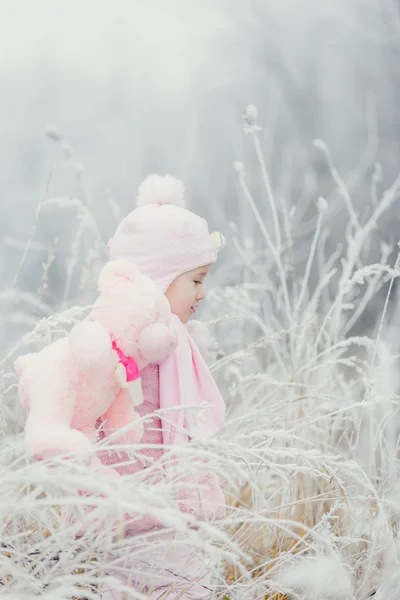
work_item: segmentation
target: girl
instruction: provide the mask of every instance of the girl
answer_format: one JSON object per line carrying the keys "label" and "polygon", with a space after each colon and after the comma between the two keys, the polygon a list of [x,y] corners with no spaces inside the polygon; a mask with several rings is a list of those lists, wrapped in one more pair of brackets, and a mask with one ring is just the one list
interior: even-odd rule
{"label": "girl", "polygon": [[[137,409],[144,420],[143,444],[151,444],[154,448],[141,450],[142,460],[132,464],[124,453],[102,455],[103,464],[112,465],[122,475],[132,474],[161,458],[164,445],[186,443],[193,438],[205,439],[215,434],[222,426],[225,414],[225,405],[200,352],[206,341],[203,329],[193,321],[186,327],[190,318],[205,297],[203,285],[210,268],[224,244],[223,236],[217,232],[210,235],[206,221],[184,208],[183,183],[170,176],[151,175],[139,187],[137,208],[123,220],[109,244],[112,259],[122,258],[132,260],[142,272],[158,284],[170,302],[178,343],[174,353],[158,365],[153,363],[142,371],[143,404]],[[146,597],[156,600],[162,598],[188,600],[211,598],[212,590],[207,570],[200,556],[176,535],[163,533],[161,524],[148,516],[143,516],[126,532],[130,538],[129,565],[126,561],[111,573],[126,587],[138,590]],[[224,515],[224,497],[216,477],[210,472],[202,471],[195,485],[187,485],[179,490],[178,504],[181,511],[194,514],[197,518],[209,521]],[[157,556],[146,552],[142,535],[148,532],[164,543],[165,549]],[[130,596],[103,586],[101,600],[122,600]],[[191,328],[194,337],[196,328],[200,332],[198,349],[187,329]],[[184,406],[204,404],[204,408],[193,410]],[[135,538],[139,533],[141,537],[140,547],[135,546]],[[164,419],[162,409],[174,408]],[[161,418],[151,414],[161,408]]]}

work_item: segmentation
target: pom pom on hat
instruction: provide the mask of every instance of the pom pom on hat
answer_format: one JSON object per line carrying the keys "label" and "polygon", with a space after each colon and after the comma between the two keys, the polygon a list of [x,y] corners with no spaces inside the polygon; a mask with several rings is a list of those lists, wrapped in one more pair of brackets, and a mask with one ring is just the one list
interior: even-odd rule
{"label": "pom pom on hat", "polygon": [[185,206],[184,193],[185,190],[182,181],[170,175],[161,176],[156,174],[152,174],[145,179],[138,189],[137,203],[135,204],[139,207],[154,204],[167,204],[182,208]]}
{"label": "pom pom on hat", "polygon": [[170,175],[150,174],[138,188],[137,203],[138,207],[123,219],[109,243],[111,259],[124,259],[136,264],[142,274],[148,276],[165,292],[172,281],[182,274],[199,267],[215,263],[219,252],[225,246],[225,240],[222,234],[215,232],[210,234],[206,220],[185,208],[184,187],[182,181]]}

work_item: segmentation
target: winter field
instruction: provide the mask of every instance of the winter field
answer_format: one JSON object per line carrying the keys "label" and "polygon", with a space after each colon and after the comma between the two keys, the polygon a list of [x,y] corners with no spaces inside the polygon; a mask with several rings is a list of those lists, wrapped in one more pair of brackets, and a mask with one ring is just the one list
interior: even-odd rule
{"label": "winter field", "polygon": [[[96,295],[96,278],[108,255],[107,240],[133,203],[118,201],[119,194],[104,194],[99,205],[87,185],[86,174],[92,168],[109,177],[97,162],[86,169],[56,123],[45,130],[51,152],[61,158],[62,169],[48,169],[42,193],[30,197],[29,219],[18,259],[0,292],[2,346],[0,360],[0,594],[9,600],[98,598],[99,585],[112,579],[103,567],[123,553],[123,519],[156,515],[168,530],[178,531],[176,544],[187,538],[209,562],[220,600],[398,600],[400,592],[399,348],[396,313],[400,259],[396,221],[400,199],[400,173],[395,146],[380,160],[382,138],[386,131],[381,122],[386,109],[388,130],[396,121],[379,95],[367,97],[363,137],[348,119],[342,156],[327,118],[324,141],[308,123],[307,133],[312,151],[304,157],[304,138],[291,141],[292,130],[273,132],[273,123],[286,122],[287,106],[273,93],[257,108],[237,95],[228,159],[217,162],[218,129],[201,141],[217,167],[202,179],[187,170],[191,190],[202,184],[224,201],[207,204],[207,210],[229,242],[208,283],[208,297],[202,315],[214,337],[207,360],[228,405],[227,420],[221,434],[207,443],[193,442],[176,450],[181,459],[170,477],[158,478],[169,453],[146,469],[146,478],[154,473],[154,484],[140,474],[110,480],[88,469],[82,457],[38,463],[29,462],[24,455],[22,435],[25,413],[17,401],[17,379],[12,365],[16,357],[62,337],[87,314]],[[227,516],[211,525],[180,512],[174,498],[175,485],[196,476],[196,460],[203,458],[222,481],[228,504]],[[156,552],[161,541],[150,535],[139,537],[137,551]],[[153,161],[179,176],[186,171],[177,160],[169,163]],[[9,210],[11,224],[24,209],[7,205],[6,194],[1,208]],[[75,517],[68,525],[62,520],[61,506],[68,506]],[[37,262],[45,228],[47,245],[44,259]],[[246,97],[260,97],[265,89],[260,82]],[[352,152],[352,169],[337,164]],[[292,120],[304,126],[304,114],[297,111]],[[130,446],[127,451],[133,461],[140,447]],[[127,598],[144,598],[140,593],[127,589]],[[207,169],[196,154],[193,150],[193,163]],[[319,179],[307,162],[311,154]],[[336,22],[345,4],[337,2]],[[147,138],[146,151],[158,146]],[[349,40],[365,39],[352,31]],[[142,169],[153,165],[143,160]]]}
{"label": "winter field", "polygon": [[[87,311],[89,306],[76,306],[66,293],[66,309],[39,320],[2,358],[1,535],[1,592],[8,598],[95,598],[106,554],[119,555],[122,515],[157,514],[165,526],[186,534],[210,558],[221,598],[332,599],[397,598],[400,590],[398,523],[399,518],[398,403],[395,374],[399,357],[392,353],[385,337],[386,301],[376,325],[368,335],[352,335],[368,304],[384,286],[387,302],[399,273],[398,260],[388,261],[394,250],[382,241],[380,261],[369,265],[363,257],[381,217],[400,197],[400,177],[377,198],[377,172],[372,179],[368,213],[362,218],[355,210],[347,189],[322,142],[314,142],[328,164],[349,218],[342,245],[330,254],[326,250],[330,229],[328,200],[320,196],[311,206],[314,230],[304,270],[298,274],[293,267],[292,215],[273,193],[260,147],[256,108],[249,105],[244,116],[244,134],[250,138],[259,159],[261,188],[257,198],[252,195],[246,182],[246,164],[235,163],[238,191],[264,241],[260,249],[240,237],[240,225],[231,224],[230,242],[237,249],[236,264],[243,275],[239,284],[212,287],[208,299],[209,324],[216,339],[208,360],[228,403],[228,419],[221,435],[205,445],[197,442],[181,448],[180,479],[193,475],[193,457],[205,457],[223,482],[229,505],[228,516],[211,527],[180,513],[172,500],[174,484],[166,480],[153,485],[141,481],[142,474],[111,481],[93,474],[80,460],[34,464],[25,459],[19,433],[25,417],[16,400],[16,376],[6,366],[12,357],[64,335]],[[91,270],[91,254],[83,265],[76,260],[77,248],[84,242],[96,252],[105,253],[88,207],[75,198],[76,232],[66,272],[82,281]],[[61,526],[60,505],[70,503],[77,517],[75,524]],[[37,221],[48,204],[55,202],[60,213],[65,209],[61,200],[44,197],[37,207]],[[41,288],[45,287],[52,260],[51,252],[44,266]],[[267,231],[263,215],[268,209],[273,221],[272,231]],[[95,505],[95,520],[83,511],[87,504]],[[310,294],[310,273],[319,274]],[[28,301],[40,303],[40,292]],[[153,464],[155,478],[161,465]],[[137,447],[128,448],[133,459]],[[83,524],[84,534],[76,537]],[[78,494],[84,488],[88,496]]]}

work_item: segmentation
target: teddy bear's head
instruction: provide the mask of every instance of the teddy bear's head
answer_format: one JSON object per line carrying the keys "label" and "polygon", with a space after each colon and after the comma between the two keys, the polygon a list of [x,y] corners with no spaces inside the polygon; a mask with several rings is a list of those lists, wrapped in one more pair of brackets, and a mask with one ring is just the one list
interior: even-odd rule
{"label": "teddy bear's head", "polygon": [[171,312],[169,302],[163,293],[151,279],[143,275],[135,265],[129,261],[120,259],[108,262],[102,269],[99,279],[99,285],[100,295],[97,300],[90,315],[90,319],[100,323],[107,329],[113,342],[127,357],[134,357],[140,369],[154,361],[163,359],[172,351],[176,344],[176,336],[170,327],[171,319]]}

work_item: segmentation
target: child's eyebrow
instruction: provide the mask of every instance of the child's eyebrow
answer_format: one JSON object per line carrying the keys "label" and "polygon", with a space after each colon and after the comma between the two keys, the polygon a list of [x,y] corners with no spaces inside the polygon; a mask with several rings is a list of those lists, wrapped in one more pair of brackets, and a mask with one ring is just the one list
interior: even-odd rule
{"label": "child's eyebrow", "polygon": [[207,272],[199,272],[195,275],[198,276],[204,276],[204,278],[207,274]]}

